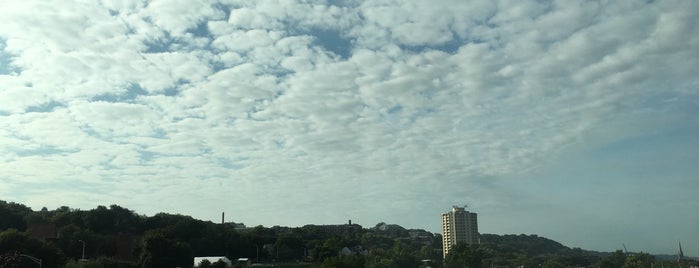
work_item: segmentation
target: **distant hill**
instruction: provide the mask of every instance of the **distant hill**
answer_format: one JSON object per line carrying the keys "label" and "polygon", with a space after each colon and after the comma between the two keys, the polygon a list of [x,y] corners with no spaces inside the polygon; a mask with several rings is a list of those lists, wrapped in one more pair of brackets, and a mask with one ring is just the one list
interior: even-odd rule
{"label": "distant hill", "polygon": [[[309,225],[301,227],[259,227],[246,228],[241,224],[230,223],[222,224],[200,220],[184,215],[161,213],[151,216],[140,215],[119,205],[101,206],[88,210],[73,209],[65,206],[52,210],[45,208],[36,211],[24,205],[0,200],[0,267],[25,267],[30,264],[19,263],[21,254],[41,255],[46,267],[84,267],[77,259],[89,258],[91,267],[158,267],[191,267],[193,256],[220,256],[253,258],[257,262],[282,261],[303,261],[328,267],[420,267],[424,265],[423,260],[433,260],[432,267],[438,267],[442,262],[442,236],[419,229],[407,229],[395,224],[378,223],[374,228],[364,228],[351,222],[333,225]],[[551,239],[531,234],[480,234],[480,246],[457,245],[446,261],[454,267],[462,267],[466,263],[482,267],[584,267],[617,268],[622,266],[627,259],[635,262],[654,263],[659,267],[676,263],[676,256],[662,255],[651,256],[645,253],[599,252],[567,247]],[[699,265],[699,261],[687,260],[686,263]]]}
{"label": "distant hill", "polygon": [[571,249],[556,241],[535,235],[526,235],[522,234],[518,235],[513,235],[511,234],[505,235],[487,234],[483,234],[480,236],[481,240],[481,245],[490,246],[499,251],[506,252],[512,252],[524,254],[529,256],[544,255],[553,255],[562,253]]}

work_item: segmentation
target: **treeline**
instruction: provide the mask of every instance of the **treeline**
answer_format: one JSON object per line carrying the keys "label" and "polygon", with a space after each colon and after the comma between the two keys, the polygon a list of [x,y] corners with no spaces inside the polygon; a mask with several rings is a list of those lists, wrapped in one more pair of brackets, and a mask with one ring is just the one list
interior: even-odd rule
{"label": "treeline", "polygon": [[[222,224],[199,220],[188,216],[160,213],[153,216],[140,215],[118,205],[102,206],[89,210],[73,209],[65,206],[52,210],[43,208],[37,212],[22,204],[0,201],[0,267],[32,267],[32,261],[21,254],[42,259],[42,267],[192,267],[194,256],[226,256],[230,259],[248,258],[256,262],[295,263],[310,263],[317,266],[336,267],[351,263],[353,267],[419,267],[424,259],[441,259],[441,238],[423,230],[380,230],[373,228],[366,229],[356,225],[342,224],[334,226],[274,227],[268,228],[260,226],[238,230],[233,223]],[[363,266],[356,266],[360,261]]]}
{"label": "treeline", "polygon": [[480,246],[457,245],[446,259],[442,258],[441,235],[419,230],[408,230],[400,226],[382,223],[370,228],[364,228],[355,224],[323,225],[310,225],[302,227],[263,227],[243,228],[233,223],[222,224],[198,220],[188,216],[160,213],[153,216],[140,215],[118,205],[102,206],[89,210],[72,209],[64,206],[53,210],[43,209],[36,211],[21,204],[0,201],[0,267],[32,267],[36,265],[28,256],[40,258],[44,267],[192,267],[194,256],[226,256],[230,259],[247,258],[257,262],[281,264],[292,263],[309,267],[368,267],[372,268],[395,267],[541,267],[545,268],[574,267],[626,268],[639,267],[677,267],[677,262],[656,260],[649,253],[625,254],[620,251],[612,253],[602,253],[567,247],[555,241],[534,235],[504,235],[482,234]]}

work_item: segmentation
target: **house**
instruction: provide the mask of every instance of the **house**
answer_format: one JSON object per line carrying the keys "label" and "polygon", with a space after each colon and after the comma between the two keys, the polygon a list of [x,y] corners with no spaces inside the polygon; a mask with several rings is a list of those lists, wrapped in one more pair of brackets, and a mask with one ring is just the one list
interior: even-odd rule
{"label": "house", "polygon": [[226,262],[226,267],[233,267],[233,262],[232,264],[231,260],[224,256],[209,256],[207,257],[194,257],[193,267],[200,267],[200,264],[205,260],[212,264],[217,262],[222,260],[225,264]]}
{"label": "house", "polygon": [[248,258],[238,258],[236,267],[249,267],[251,264],[251,260]]}

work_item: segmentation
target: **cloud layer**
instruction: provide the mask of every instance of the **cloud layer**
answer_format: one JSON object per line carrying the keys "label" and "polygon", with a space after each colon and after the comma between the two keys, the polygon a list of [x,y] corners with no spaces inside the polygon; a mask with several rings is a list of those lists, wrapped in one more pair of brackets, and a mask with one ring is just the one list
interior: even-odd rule
{"label": "cloud layer", "polygon": [[[365,221],[365,226],[386,220],[437,231],[437,215],[454,203],[468,203],[480,210],[507,210],[522,195],[514,185],[559,163],[561,157],[650,133],[661,134],[697,123],[699,48],[699,4],[693,1],[630,1],[607,3],[584,1],[441,1],[437,3],[422,1],[217,1],[210,3],[187,1],[102,1],[86,2],[8,1],[0,4],[0,127],[0,196],[38,207],[64,205],[87,208],[100,204],[119,203],[146,213],[172,211],[213,219],[222,210],[232,212],[236,221],[265,225],[344,222],[348,217]],[[507,225],[494,225],[493,231],[508,229]]]}

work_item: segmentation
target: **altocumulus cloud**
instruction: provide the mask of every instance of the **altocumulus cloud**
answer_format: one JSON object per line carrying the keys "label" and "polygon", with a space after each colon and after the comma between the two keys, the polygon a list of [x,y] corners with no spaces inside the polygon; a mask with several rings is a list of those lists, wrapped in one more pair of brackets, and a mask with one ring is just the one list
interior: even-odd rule
{"label": "altocumulus cloud", "polygon": [[3,1],[0,10],[0,197],[39,207],[59,204],[85,208],[116,202],[147,214],[166,210],[213,220],[221,210],[231,211],[236,220],[252,224],[282,224],[331,223],[353,218],[370,225],[381,220],[437,231],[437,214],[454,203],[468,203],[482,210],[508,211],[518,199],[528,197],[510,184],[555,164],[561,156],[652,132],[696,124],[699,57],[699,1],[629,1],[606,3],[591,1],[367,1],[88,1]]}

